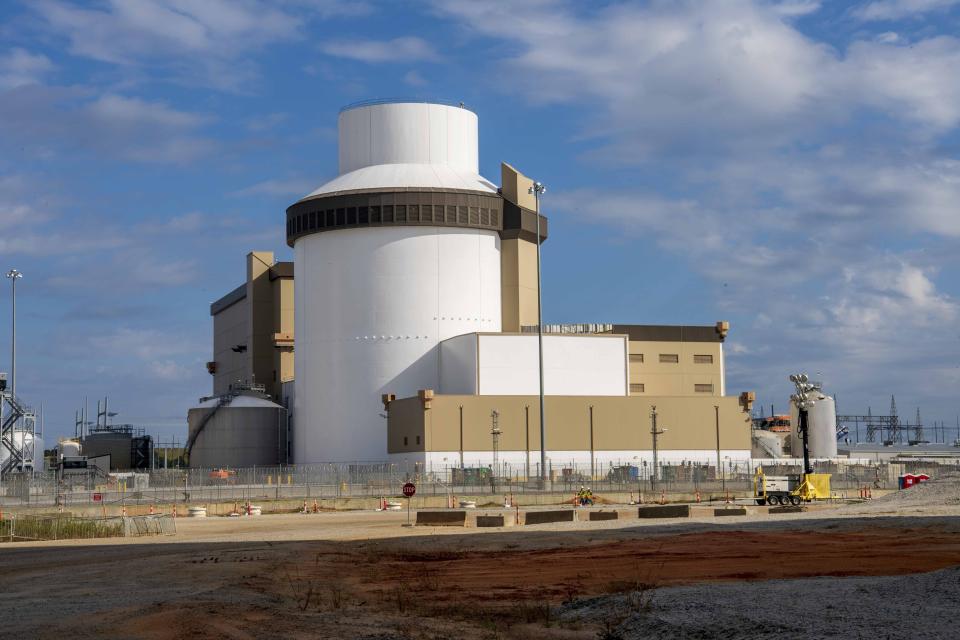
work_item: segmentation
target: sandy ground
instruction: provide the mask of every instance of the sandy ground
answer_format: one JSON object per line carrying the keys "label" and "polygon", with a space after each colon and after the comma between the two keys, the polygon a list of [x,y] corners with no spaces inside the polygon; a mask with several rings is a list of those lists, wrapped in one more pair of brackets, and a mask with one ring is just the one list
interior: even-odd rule
{"label": "sandy ground", "polygon": [[664,637],[714,638],[810,637],[955,637],[960,577],[960,505],[916,493],[913,499],[789,515],[670,521],[585,522],[502,529],[404,528],[405,513],[346,512],[242,518],[179,519],[175,537],[0,545],[0,573],[6,582],[0,608],[5,637],[140,638],[364,638],[368,640],[455,638],[633,638]]}

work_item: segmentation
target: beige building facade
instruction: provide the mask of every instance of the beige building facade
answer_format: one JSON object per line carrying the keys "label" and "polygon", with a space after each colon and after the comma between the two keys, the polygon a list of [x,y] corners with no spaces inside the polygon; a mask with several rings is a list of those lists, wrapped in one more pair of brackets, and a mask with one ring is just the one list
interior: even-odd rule
{"label": "beige building facade", "polygon": [[[659,461],[675,464],[685,462],[716,464],[718,449],[722,458],[740,461],[750,457],[752,394],[735,397],[546,396],[545,401],[547,459],[552,467],[592,465],[598,469],[621,464],[652,465],[653,438],[651,413],[655,407],[657,414]],[[540,431],[539,401],[537,396],[436,395],[426,389],[415,397],[399,399],[384,398],[388,414],[388,442],[392,459],[423,463],[429,467],[489,466],[493,458],[493,416],[496,411],[499,433],[497,446],[499,462],[512,468],[512,475],[539,475]]]}
{"label": "beige building facade", "polygon": [[614,325],[611,332],[628,336],[629,352],[630,394],[652,396],[725,396],[725,379],[723,343],[729,330],[729,323],[717,321],[716,326]]}
{"label": "beige building facade", "polygon": [[254,251],[248,254],[246,259],[247,275],[246,282],[210,305],[210,313],[213,319],[213,359],[207,363],[208,372],[213,376],[213,395],[221,395],[249,384],[264,385],[267,394],[277,402],[281,400],[282,383],[293,379],[294,321],[293,292],[293,262],[275,262],[273,252]]}

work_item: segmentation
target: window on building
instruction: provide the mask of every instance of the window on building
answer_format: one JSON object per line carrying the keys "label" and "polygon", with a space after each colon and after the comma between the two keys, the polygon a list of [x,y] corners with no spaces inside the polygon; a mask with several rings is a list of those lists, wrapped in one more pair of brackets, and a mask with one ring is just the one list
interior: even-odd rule
{"label": "window on building", "polygon": [[408,437],[405,436],[403,440],[404,447],[408,445]]}
{"label": "window on building", "polygon": [[692,357],[695,364],[713,364],[713,355],[709,354],[696,354]]}
{"label": "window on building", "polygon": [[712,393],[715,385],[711,384],[694,384],[694,391],[698,393]]}
{"label": "window on building", "polygon": [[645,390],[645,385],[642,383],[630,383],[630,393],[643,393]]}
{"label": "window on building", "polygon": [[420,436],[416,436],[416,444],[419,445],[420,445]]}
{"label": "window on building", "polygon": [[678,354],[659,354],[659,363],[679,363],[679,358]]}
{"label": "window on building", "polygon": [[644,363],[644,356],[641,352],[637,354],[629,354],[629,362],[634,363]]}

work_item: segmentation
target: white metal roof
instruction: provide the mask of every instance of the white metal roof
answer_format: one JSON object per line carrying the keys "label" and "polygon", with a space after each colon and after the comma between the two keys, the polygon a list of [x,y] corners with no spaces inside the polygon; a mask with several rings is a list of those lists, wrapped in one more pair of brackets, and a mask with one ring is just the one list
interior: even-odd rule
{"label": "white metal roof", "polygon": [[382,164],[364,167],[339,176],[328,182],[306,196],[302,199],[344,191],[366,189],[414,188],[418,187],[444,189],[462,189],[496,193],[495,185],[478,174],[458,170],[442,164],[422,164],[404,163],[402,164]]}

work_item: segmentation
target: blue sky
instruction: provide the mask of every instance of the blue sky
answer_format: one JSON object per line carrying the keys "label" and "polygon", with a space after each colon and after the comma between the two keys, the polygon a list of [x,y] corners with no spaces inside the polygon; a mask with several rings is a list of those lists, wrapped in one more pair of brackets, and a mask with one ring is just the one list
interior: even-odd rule
{"label": "blue sky", "polygon": [[[120,419],[142,422],[164,436],[185,434],[185,410],[212,386],[204,367],[212,349],[208,304],[241,282],[247,250],[272,250],[289,259],[283,236],[284,207],[336,174],[336,116],[341,105],[369,98],[414,97],[464,101],[481,117],[481,173],[496,181],[503,160],[549,185],[543,208],[551,220],[551,238],[544,247],[544,310],[546,322],[705,323],[729,319],[728,392],[753,389],[764,404],[785,408],[791,371],[808,370],[837,394],[840,412],[884,411],[895,393],[902,414],[953,423],[960,409],[960,251],[960,2],[953,0],[635,2],[348,2],[337,0],[185,0],[70,2],[31,0],[0,5],[0,267],[25,272],[18,286],[18,393],[44,410],[48,435],[71,434],[75,407],[108,393]],[[0,362],[9,361],[9,288],[0,297]]]}

